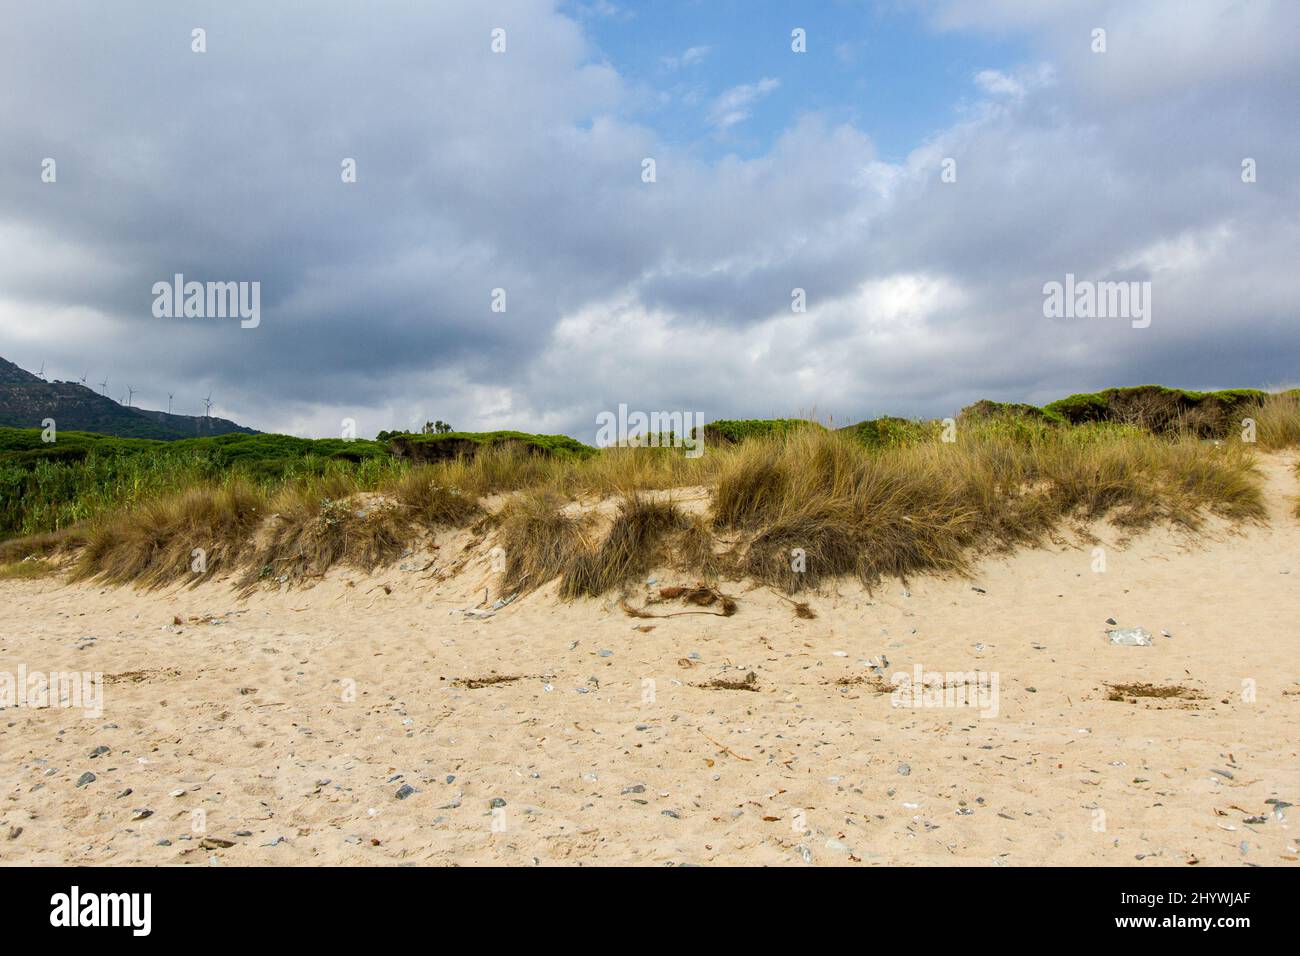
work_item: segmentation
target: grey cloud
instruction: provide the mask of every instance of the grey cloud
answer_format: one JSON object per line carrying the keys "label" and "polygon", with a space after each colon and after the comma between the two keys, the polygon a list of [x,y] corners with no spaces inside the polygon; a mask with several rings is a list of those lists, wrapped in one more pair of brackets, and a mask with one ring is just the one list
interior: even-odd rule
{"label": "grey cloud", "polygon": [[[878,161],[867,130],[800,115],[763,156],[705,162],[636,122],[645,96],[595,55],[581,24],[541,0],[511,4],[506,15],[468,0],[423,8],[320,3],[310,13],[254,2],[151,7],[67,2],[17,7],[0,46],[0,355],[136,383],[149,396],[214,388],[218,413],[263,428],[334,435],[341,417],[357,417],[363,433],[438,417],[465,427],[528,427],[593,437],[595,412],[617,406],[700,410],[713,417],[813,411],[847,420],[871,414],[945,414],[978,397],[1042,400],[1085,388],[1153,380],[1192,386],[1287,384],[1298,349],[1293,105],[1300,69],[1285,51],[1298,23],[1294,6],[1262,3],[1233,20],[1234,4],[933,4],[934,23],[944,29],[1024,31],[1033,56],[1021,69],[970,82],[962,119],[896,165]],[[1043,320],[1041,285],[1065,274],[1151,279],[1156,299],[1153,327]],[[198,279],[259,279],[264,287],[261,328],[153,319],[149,288],[177,271]],[[1087,52],[1087,28],[1100,16],[1110,33],[1104,57]],[[59,159],[58,185],[38,182],[41,157]],[[1258,158],[1260,182],[1240,183],[1241,157]],[[489,52],[488,30],[507,27],[508,53]],[[207,27],[209,53],[190,53],[189,30]],[[807,289],[809,313],[790,313],[791,288]],[[358,183],[339,183],[342,158],[357,158]],[[941,183],[938,163],[957,158],[958,182]],[[509,312],[491,313],[489,294],[505,287]],[[656,159],[658,182],[640,182],[642,158]]]}

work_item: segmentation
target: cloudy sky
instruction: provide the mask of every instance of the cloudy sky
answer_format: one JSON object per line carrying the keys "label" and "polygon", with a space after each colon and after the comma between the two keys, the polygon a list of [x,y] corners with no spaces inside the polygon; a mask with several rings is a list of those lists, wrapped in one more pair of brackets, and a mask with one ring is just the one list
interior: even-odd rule
{"label": "cloudy sky", "polygon": [[[463,429],[513,427],[593,439],[602,410],[693,411],[712,419],[813,413],[841,424],[881,414],[944,415],[977,398],[1041,401],[1096,387],[1153,382],[1194,387],[1294,385],[1300,375],[1299,5],[1291,0],[987,0],[771,2],[764,0],[452,0],[363,2],[13,0],[0,33],[0,355],[54,377],[135,387],[135,404],[198,414],[210,389],[215,413],[264,430],[329,437],[350,417],[363,435],[440,417]],[[156,318],[152,286],[179,273],[194,281],[260,281],[261,325],[247,330],[228,318]],[[1122,318],[1044,318],[1044,285],[1070,273],[1082,280],[1151,282],[1151,324],[1143,329]],[[356,160],[356,182],[343,182],[343,160]],[[805,290],[806,312],[792,309],[793,289]],[[505,289],[505,312],[493,311],[493,289]]]}

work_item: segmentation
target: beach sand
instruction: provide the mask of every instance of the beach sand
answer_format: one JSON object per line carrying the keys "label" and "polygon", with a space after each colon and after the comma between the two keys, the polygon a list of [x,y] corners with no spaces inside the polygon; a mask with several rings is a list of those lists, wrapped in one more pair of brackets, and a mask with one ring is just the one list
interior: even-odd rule
{"label": "beach sand", "polygon": [[[806,597],[817,618],[799,619],[786,599],[743,582],[720,585],[738,601],[735,616],[627,617],[614,597],[561,604],[551,584],[480,620],[462,612],[497,594],[484,541],[456,576],[438,579],[457,543],[429,552],[371,576],[337,569],[312,588],[259,592],[243,600],[226,582],[160,592],[56,582],[0,582],[0,670],[103,672],[103,714],[11,706],[0,713],[0,863],[210,865],[436,864],[1115,865],[1297,865],[1300,807],[1276,813],[1269,799],[1300,804],[1300,523],[1290,512],[1297,488],[1290,455],[1264,458],[1272,515],[1268,524],[1234,531],[1213,520],[1197,537],[1162,529],[1122,542],[1115,532],[979,560],[972,576],[888,581],[871,593],[852,581]],[[997,681],[996,708],[892,706],[889,677],[924,672],[979,672],[976,681]],[[1152,647],[1111,646],[1106,618],[1151,632]],[[638,607],[661,586],[694,583],[667,569],[629,598]],[[1111,684],[1183,688],[1181,698],[1113,694]],[[700,686],[717,679],[742,682],[753,672],[751,691]],[[647,608],[658,615],[692,608],[668,601]]]}

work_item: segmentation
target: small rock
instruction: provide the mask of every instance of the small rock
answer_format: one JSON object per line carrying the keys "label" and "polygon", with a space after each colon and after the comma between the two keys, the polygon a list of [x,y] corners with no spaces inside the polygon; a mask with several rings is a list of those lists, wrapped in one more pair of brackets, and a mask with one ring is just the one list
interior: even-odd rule
{"label": "small rock", "polygon": [[75,786],[79,788],[95,781],[97,778],[94,773],[87,771],[80,776],[76,782]]}

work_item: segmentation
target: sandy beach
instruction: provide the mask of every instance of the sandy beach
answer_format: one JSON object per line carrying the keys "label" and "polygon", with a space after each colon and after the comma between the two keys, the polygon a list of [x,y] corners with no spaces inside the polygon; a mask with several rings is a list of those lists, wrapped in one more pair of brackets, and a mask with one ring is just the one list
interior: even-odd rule
{"label": "sandy beach", "polygon": [[[1236,531],[1216,522],[1195,537],[1162,529],[1125,542],[1109,527],[1092,528],[1098,538],[981,559],[971,579],[925,577],[866,590],[852,581],[805,597],[817,617],[803,620],[776,592],[737,581],[719,585],[738,605],[729,618],[657,598],[663,587],[695,583],[664,569],[627,600],[656,618],[629,618],[616,598],[560,603],[551,584],[483,617],[478,604],[497,599],[487,538],[462,555],[463,533],[370,577],[338,569],[312,588],[257,592],[243,600],[226,582],[158,592],[47,581],[0,583],[0,671],[103,673],[103,714],[12,706],[0,714],[0,863],[210,865],[430,864],[855,865],[1296,865],[1300,797],[1300,527],[1293,515],[1293,454],[1264,458],[1271,519]],[[968,674],[994,695],[965,706],[915,706],[891,693],[891,678],[921,671]],[[1112,646],[1107,619],[1151,633],[1152,646]],[[1123,685],[1148,685],[1178,696],[1149,696]]]}

